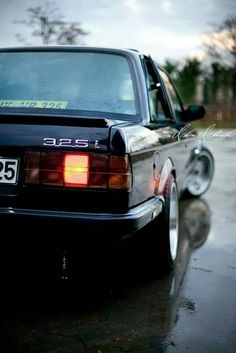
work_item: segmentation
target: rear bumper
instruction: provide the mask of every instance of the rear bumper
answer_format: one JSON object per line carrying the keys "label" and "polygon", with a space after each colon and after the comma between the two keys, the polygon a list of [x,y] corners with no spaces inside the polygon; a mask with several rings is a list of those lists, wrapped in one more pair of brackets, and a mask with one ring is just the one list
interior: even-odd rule
{"label": "rear bumper", "polygon": [[122,214],[98,213],[89,213],[73,212],[55,211],[43,210],[25,209],[6,207],[0,207],[0,219],[5,220],[11,223],[13,220],[23,222],[28,221],[32,221],[41,225],[48,225],[52,223],[56,226],[59,224],[66,224],[69,228],[69,232],[72,225],[77,227],[77,232],[80,233],[81,231],[99,233],[109,233],[122,236],[131,234],[142,228],[161,213],[163,205],[161,200],[155,197],[138,206],[131,209],[126,213]]}

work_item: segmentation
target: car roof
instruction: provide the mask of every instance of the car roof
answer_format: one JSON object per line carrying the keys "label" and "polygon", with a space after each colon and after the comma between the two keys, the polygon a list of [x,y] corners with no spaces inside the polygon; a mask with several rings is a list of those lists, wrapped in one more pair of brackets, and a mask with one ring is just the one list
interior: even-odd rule
{"label": "car roof", "polygon": [[97,52],[102,52],[118,54],[129,55],[137,57],[138,56],[143,55],[136,49],[131,48],[101,47],[84,46],[72,45],[42,45],[40,46],[22,46],[10,47],[0,48],[0,52],[18,52],[37,51],[35,52],[43,51],[41,52],[50,51],[63,52],[67,51],[72,52],[70,51],[88,52],[92,51]]}

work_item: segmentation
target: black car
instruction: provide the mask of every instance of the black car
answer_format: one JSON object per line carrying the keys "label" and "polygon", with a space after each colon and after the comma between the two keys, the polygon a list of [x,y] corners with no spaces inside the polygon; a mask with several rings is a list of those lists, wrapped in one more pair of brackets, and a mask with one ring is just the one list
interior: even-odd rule
{"label": "black car", "polygon": [[195,131],[190,129],[189,122],[204,117],[205,111],[203,106],[193,105],[185,109],[177,92],[166,72],[161,69],[151,57],[142,54],[135,50],[126,50],[70,46],[46,47],[8,48],[0,50],[0,220],[8,225],[32,221],[34,232],[27,228],[33,239],[38,225],[46,231],[49,223],[53,227],[57,224],[66,225],[64,236],[68,244],[74,238],[79,239],[82,234],[95,234],[96,238],[107,235],[107,239],[116,238],[122,239],[148,226],[153,246],[164,268],[170,270],[173,266],[177,255],[178,245],[178,200],[181,195],[199,196],[207,190],[212,180],[214,165],[213,157]]}

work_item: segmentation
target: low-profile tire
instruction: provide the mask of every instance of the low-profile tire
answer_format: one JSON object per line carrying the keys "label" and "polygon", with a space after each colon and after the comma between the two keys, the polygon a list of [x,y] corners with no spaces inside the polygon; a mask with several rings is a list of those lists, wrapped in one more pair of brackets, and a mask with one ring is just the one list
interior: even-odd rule
{"label": "low-profile tire", "polygon": [[211,184],[214,172],[214,159],[211,153],[207,148],[203,148],[200,152],[194,165],[188,176],[188,180],[185,192],[183,193],[183,197],[187,198],[198,197],[205,193],[207,191]]}
{"label": "low-profile tire", "polygon": [[161,213],[158,218],[154,220],[150,226],[151,237],[150,248],[149,254],[151,255],[150,261],[151,265],[151,274],[159,274],[161,275],[169,273],[173,268],[175,264],[177,257],[178,250],[179,228],[179,209],[178,194],[176,182],[173,175],[170,175],[167,182],[164,192],[164,202],[163,209]]}

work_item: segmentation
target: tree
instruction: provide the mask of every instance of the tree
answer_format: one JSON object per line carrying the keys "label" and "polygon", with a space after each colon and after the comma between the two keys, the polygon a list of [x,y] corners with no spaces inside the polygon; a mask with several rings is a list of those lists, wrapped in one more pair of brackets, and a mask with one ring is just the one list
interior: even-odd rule
{"label": "tree", "polygon": [[218,62],[223,63],[227,66],[236,67],[236,17],[230,17],[225,19],[222,24],[215,26],[213,31],[205,35],[204,41],[206,46],[208,55],[215,61]]}
{"label": "tree", "polygon": [[168,73],[171,79],[175,85],[180,94],[180,95],[185,103],[194,103],[197,99],[197,87],[202,74],[201,66],[201,62],[195,58],[188,58],[182,62],[174,61],[170,59],[166,59],[163,67]]}
{"label": "tree", "polygon": [[175,81],[178,74],[178,67],[179,65],[178,61],[175,61],[170,59],[166,59],[164,63],[163,67],[167,72],[173,81]]}
{"label": "tree", "polygon": [[[63,20],[63,16],[58,8],[51,2],[48,2],[43,5],[38,6],[34,7],[29,7],[27,10],[28,15],[28,19],[24,20],[16,21],[17,23],[25,25],[33,30],[31,34],[32,36],[40,38],[43,44],[47,45],[50,44],[76,44],[81,43],[81,37],[88,35],[88,33],[81,26],[80,22],[68,22]],[[17,39],[21,41],[25,41],[24,40],[21,35],[17,34]]]}
{"label": "tree", "polygon": [[212,32],[208,33],[205,37],[205,47],[206,47],[208,56],[212,62],[211,68],[211,72],[212,78],[216,85],[219,85],[220,80],[222,85],[224,85],[223,89],[225,93],[230,87],[230,89],[232,98],[231,103],[236,104],[236,17],[229,17],[224,20],[222,24],[216,26]]}
{"label": "tree", "polygon": [[198,59],[194,58],[192,59],[186,59],[184,65],[178,71],[177,77],[175,81],[180,94],[183,98],[186,103],[191,103],[195,101],[196,97],[198,81],[200,77],[202,72],[201,69],[201,63]]}
{"label": "tree", "polygon": [[231,104],[232,102],[232,69],[224,66],[219,63],[215,62],[212,62],[210,71],[208,74],[207,79],[205,83],[206,87],[204,88],[207,89],[207,93],[208,99],[211,104]]}

